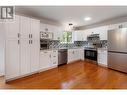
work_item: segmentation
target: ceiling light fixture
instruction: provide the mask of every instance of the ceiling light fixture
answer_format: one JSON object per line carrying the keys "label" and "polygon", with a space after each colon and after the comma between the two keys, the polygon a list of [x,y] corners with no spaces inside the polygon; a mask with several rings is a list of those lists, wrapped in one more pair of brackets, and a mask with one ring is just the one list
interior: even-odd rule
{"label": "ceiling light fixture", "polygon": [[90,21],[91,19],[91,17],[85,17],[84,20],[86,21]]}

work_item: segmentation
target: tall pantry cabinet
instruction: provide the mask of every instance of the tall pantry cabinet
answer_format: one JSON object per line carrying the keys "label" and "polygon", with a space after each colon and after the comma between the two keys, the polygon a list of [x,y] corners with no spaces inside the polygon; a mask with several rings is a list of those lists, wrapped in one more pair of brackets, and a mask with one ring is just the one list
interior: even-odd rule
{"label": "tall pantry cabinet", "polygon": [[39,36],[40,30],[39,32],[40,26],[40,21],[38,20],[27,17],[15,15],[15,20],[13,22],[9,22],[5,24],[6,28],[6,69],[5,73],[6,79],[7,81],[13,79],[27,75],[38,71],[39,69],[39,59],[40,43]]}

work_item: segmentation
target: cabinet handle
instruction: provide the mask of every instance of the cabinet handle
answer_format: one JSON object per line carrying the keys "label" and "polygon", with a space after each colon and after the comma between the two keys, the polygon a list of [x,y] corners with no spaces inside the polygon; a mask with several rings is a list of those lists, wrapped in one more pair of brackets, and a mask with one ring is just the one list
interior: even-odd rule
{"label": "cabinet handle", "polygon": [[20,44],[20,40],[18,40],[18,44]]}
{"label": "cabinet handle", "polygon": [[30,45],[30,41],[29,39],[29,43]]}
{"label": "cabinet handle", "polygon": [[20,38],[20,33],[18,33],[18,38]]}
{"label": "cabinet handle", "polygon": [[29,37],[30,39],[30,35],[29,33]]}

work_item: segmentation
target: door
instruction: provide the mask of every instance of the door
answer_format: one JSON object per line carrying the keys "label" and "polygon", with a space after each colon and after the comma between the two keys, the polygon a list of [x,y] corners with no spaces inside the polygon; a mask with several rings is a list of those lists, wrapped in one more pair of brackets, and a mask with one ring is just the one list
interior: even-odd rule
{"label": "door", "polygon": [[127,28],[121,28],[123,29],[113,30],[108,31],[108,51],[114,51],[123,52],[127,52],[127,43],[126,45],[127,41],[127,36],[126,38],[127,32]]}
{"label": "door", "polygon": [[31,39],[30,45],[31,43],[30,48],[31,52],[30,53],[30,60],[31,66],[30,64],[31,68],[30,66],[31,70],[31,72],[35,72],[39,70],[39,62],[40,54],[39,56],[40,52],[40,35],[39,37],[40,31],[39,32],[40,28],[40,22],[39,21],[35,19],[31,19],[31,36],[30,41]]}
{"label": "door", "polygon": [[21,35],[20,39],[21,37],[20,42],[20,57],[21,55],[20,59],[21,57],[20,63],[21,61],[21,69],[20,67],[21,71],[21,75],[24,75],[30,73],[30,34],[29,36],[30,32],[30,18],[24,17],[19,18],[21,19],[20,27],[21,31],[20,33]]}
{"label": "door", "polygon": [[126,72],[127,74],[127,54],[123,53],[118,53],[108,52],[108,67],[112,69],[118,70],[124,72]]}

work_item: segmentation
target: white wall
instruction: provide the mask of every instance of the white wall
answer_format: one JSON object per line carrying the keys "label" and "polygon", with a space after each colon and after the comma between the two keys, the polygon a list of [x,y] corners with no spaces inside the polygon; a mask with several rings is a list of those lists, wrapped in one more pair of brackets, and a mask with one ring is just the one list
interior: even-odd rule
{"label": "white wall", "polygon": [[4,33],[5,35],[4,27],[2,23],[0,23],[0,76],[3,76],[5,73],[5,36]]}

